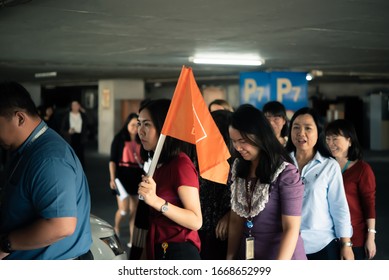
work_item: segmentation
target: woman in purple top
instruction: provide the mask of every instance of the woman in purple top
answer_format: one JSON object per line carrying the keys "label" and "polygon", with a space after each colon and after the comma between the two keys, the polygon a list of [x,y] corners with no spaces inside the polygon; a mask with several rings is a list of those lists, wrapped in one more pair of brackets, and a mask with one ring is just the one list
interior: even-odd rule
{"label": "woman in purple top", "polygon": [[262,112],[251,105],[246,104],[241,106],[233,113],[231,124],[229,129],[230,137],[238,154],[232,168],[231,205],[227,259],[306,259],[303,242],[299,234],[304,187],[299,175],[298,171],[274,134],[271,127]]}

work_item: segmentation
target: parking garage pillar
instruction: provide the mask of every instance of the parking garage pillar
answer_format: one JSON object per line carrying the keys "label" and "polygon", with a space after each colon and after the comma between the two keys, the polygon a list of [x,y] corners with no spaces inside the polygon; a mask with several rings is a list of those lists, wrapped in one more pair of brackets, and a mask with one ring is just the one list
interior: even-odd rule
{"label": "parking garage pillar", "polygon": [[100,80],[98,83],[99,102],[98,113],[98,153],[109,155],[111,143],[115,134],[117,133],[122,126],[123,120],[123,115],[127,113],[128,108],[132,108],[129,110],[137,111],[138,109],[136,105],[145,98],[144,82],[143,80],[131,79],[116,79],[112,80]]}

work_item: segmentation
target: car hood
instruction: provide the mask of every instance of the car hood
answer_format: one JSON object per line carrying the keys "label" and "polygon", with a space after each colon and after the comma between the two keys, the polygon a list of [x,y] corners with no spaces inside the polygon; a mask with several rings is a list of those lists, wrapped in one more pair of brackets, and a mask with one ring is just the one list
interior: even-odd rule
{"label": "car hood", "polygon": [[114,230],[112,226],[109,223],[102,219],[92,214],[90,216],[90,223],[92,232],[98,236],[99,237],[103,237],[110,236],[114,234]]}

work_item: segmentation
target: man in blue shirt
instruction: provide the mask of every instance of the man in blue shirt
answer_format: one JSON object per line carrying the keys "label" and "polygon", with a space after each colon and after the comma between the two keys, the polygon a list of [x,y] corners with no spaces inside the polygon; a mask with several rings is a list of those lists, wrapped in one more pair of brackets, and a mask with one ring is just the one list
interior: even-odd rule
{"label": "man in blue shirt", "polygon": [[89,218],[90,214],[90,195],[87,180],[80,163],[73,150],[61,136],[47,126],[45,122],[40,119],[34,103],[29,94],[20,84],[13,82],[2,82],[0,86],[0,147],[11,151],[11,157],[5,184],[1,193],[0,212],[0,259],[94,259],[89,251],[92,241]]}

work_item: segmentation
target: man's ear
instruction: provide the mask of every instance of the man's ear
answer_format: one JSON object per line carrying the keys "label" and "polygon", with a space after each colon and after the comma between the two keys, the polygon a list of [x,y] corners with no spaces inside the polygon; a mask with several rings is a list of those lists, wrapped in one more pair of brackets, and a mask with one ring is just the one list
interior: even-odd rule
{"label": "man's ear", "polygon": [[14,114],[16,114],[17,122],[18,120],[18,125],[21,126],[25,123],[26,117],[24,112],[18,111]]}

